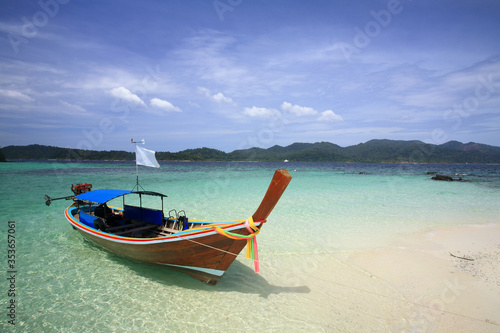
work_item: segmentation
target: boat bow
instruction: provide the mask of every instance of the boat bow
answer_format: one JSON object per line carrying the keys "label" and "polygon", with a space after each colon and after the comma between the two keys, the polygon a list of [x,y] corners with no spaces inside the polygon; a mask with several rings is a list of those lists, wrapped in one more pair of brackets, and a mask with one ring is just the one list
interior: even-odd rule
{"label": "boat bow", "polygon": [[252,216],[254,221],[266,220],[269,215],[272,211],[286,189],[292,178],[288,171],[285,169],[276,170],[272,180],[266,193],[260,205],[256,211]]}

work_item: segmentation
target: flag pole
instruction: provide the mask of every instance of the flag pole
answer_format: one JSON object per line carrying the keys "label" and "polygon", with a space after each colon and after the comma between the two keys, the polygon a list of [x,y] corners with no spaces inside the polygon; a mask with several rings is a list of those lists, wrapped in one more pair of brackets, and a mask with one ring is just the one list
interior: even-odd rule
{"label": "flag pole", "polygon": [[[135,145],[136,163],[136,184],[132,190],[133,192],[137,187],[137,190],[138,192],[140,187],[144,192],[144,188],[141,187],[139,183],[138,167],[137,160],[137,143],[139,143],[135,141],[134,142],[132,138],[131,140],[131,144],[134,143]],[[144,143],[144,139],[143,141],[142,139],[140,143]]]}

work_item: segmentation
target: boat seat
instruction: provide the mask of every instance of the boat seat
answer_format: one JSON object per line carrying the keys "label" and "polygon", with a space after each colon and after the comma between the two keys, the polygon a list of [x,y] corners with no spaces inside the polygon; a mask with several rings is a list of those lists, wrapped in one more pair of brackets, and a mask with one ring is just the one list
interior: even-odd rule
{"label": "boat seat", "polygon": [[129,230],[116,232],[113,234],[118,235],[125,235],[129,233],[132,233],[138,231],[150,229],[157,228],[158,226],[159,225],[155,225],[149,224],[144,226],[135,228]]}
{"label": "boat seat", "polygon": [[135,222],[137,223],[133,223],[119,226],[107,228],[106,231],[107,232],[113,232],[118,231],[129,228],[134,228],[139,227],[145,225],[145,223],[143,222]]}
{"label": "boat seat", "polygon": [[111,216],[113,215],[112,210],[105,204],[101,204],[94,209],[94,215],[98,217],[106,219]]}

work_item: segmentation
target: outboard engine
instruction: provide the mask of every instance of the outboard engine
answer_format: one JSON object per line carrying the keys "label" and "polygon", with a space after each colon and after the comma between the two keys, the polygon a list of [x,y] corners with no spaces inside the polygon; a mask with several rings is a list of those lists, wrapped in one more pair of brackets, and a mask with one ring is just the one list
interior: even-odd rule
{"label": "outboard engine", "polygon": [[92,184],[88,183],[84,184],[80,184],[74,185],[72,183],[71,189],[73,192],[76,197],[77,195],[91,191],[92,187]]}

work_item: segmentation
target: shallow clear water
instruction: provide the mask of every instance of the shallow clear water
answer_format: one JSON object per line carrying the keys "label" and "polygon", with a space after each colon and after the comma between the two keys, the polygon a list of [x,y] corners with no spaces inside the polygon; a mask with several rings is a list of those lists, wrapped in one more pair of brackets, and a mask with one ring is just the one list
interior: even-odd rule
{"label": "shallow clear water", "polygon": [[[425,165],[393,164],[162,162],[160,169],[140,168],[140,183],[145,189],[168,194],[164,209],[184,209],[191,219],[216,220],[244,219],[253,214],[264,194],[275,169],[286,167],[294,178],[258,238],[262,272],[259,276],[252,271],[253,264],[241,254],[216,287],[208,286],[182,274],[153,266],[131,262],[102,250],[86,241],[70,227],[62,212],[71,201],[54,201],[50,207],[46,206],[43,198],[46,193],[54,198],[70,195],[70,184],[92,183],[95,188],[133,189],[135,182],[135,165],[130,162],[22,162],[0,164],[1,238],[4,243],[1,253],[3,272],[7,277],[7,221],[16,221],[16,330],[29,332],[138,331],[217,331],[304,330],[326,330],[325,324],[297,318],[293,315],[304,307],[301,296],[309,292],[298,275],[282,274],[298,267],[318,266],[322,256],[341,251],[383,247],[386,241],[398,235],[443,225],[498,223],[500,214],[500,166],[482,165]],[[463,182],[433,182],[429,171],[461,177]],[[11,330],[6,314],[1,314],[0,331]],[[3,278],[1,294],[4,300],[9,288],[8,281]],[[256,310],[262,318],[253,322],[251,314]]]}

